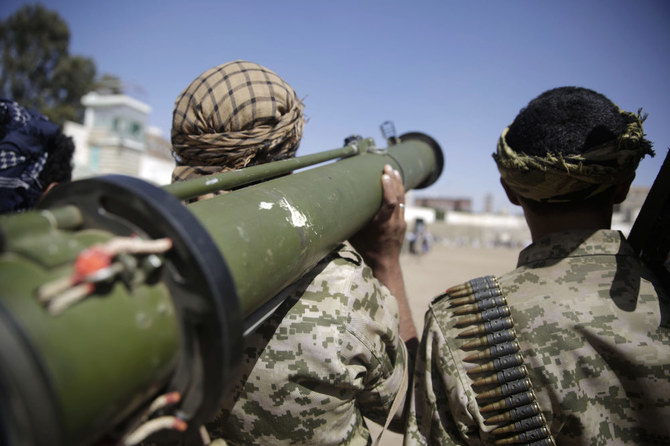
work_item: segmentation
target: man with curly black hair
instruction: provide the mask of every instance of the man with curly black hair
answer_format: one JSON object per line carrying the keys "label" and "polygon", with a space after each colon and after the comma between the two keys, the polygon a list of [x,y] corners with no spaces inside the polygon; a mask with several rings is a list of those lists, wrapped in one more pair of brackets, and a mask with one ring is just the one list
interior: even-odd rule
{"label": "man with curly black hair", "polygon": [[453,287],[432,301],[428,313],[417,363],[405,444],[670,444],[670,321],[666,320],[669,297],[621,233],[610,229],[614,204],[624,201],[641,157],[654,154],[642,128],[643,115],[623,111],[603,95],[585,88],[564,87],[546,91],[528,104],[499,138],[495,159],[509,200],[522,208],[534,242],[520,253],[517,269],[499,277],[483,276]]}
{"label": "man with curly black hair", "polygon": [[37,112],[26,109],[14,101],[0,98],[0,214],[30,210],[44,194],[56,184],[72,180],[74,144],[71,138],[63,134],[59,127]]}

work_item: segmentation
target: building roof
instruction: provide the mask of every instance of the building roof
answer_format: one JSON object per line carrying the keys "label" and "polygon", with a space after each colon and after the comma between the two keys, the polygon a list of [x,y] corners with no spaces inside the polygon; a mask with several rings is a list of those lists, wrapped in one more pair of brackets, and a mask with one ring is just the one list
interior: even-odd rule
{"label": "building roof", "polygon": [[123,94],[102,95],[96,92],[90,92],[82,97],[81,101],[84,106],[91,107],[127,106],[143,113],[148,114],[151,112],[151,107],[148,105],[138,100]]}

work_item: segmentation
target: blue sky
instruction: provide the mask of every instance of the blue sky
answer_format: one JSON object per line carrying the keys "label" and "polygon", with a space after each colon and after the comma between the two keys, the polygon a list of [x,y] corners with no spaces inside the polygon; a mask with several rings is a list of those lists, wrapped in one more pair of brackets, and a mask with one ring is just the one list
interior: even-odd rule
{"label": "blue sky", "polygon": [[[214,65],[241,58],[268,66],[290,83],[304,100],[308,119],[299,155],[341,147],[343,138],[353,133],[372,137],[382,146],[379,124],[392,119],[398,132],[421,131],[435,138],[442,146],[446,161],[443,175],[434,185],[416,194],[473,198],[475,211],[483,210],[485,194],[494,194],[494,208],[513,210],[504,197],[491,156],[500,132],[531,99],[549,88],[574,84],[602,92],[621,107],[634,112],[640,107],[650,114],[644,129],[655,145],[657,156],[642,162],[634,185],[650,186],[670,145],[670,3],[664,0],[560,0],[495,0],[335,1],[304,0],[186,1],[116,0],[112,1],[44,0],[41,4],[58,12],[71,28],[70,53],[94,58],[99,72],[114,74],[130,85],[128,93],[152,106],[150,125],[157,126],[168,136],[175,97],[199,74]],[[28,1],[4,0],[0,12],[3,19]]]}

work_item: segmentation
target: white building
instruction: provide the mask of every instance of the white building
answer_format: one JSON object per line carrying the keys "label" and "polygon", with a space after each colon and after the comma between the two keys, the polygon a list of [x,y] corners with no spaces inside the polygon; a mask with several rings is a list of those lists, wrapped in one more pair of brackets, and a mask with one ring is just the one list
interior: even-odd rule
{"label": "white building", "polygon": [[86,107],[83,125],[71,122],[64,123],[64,132],[74,139],[75,149],[73,178],[77,179],[92,176],[108,174],[122,174],[142,178],[160,185],[169,183],[174,163],[170,153],[170,143],[161,136],[158,130],[147,127],[148,116],[151,111],[150,106],[138,100],[122,94],[101,94],[93,92],[82,97],[82,104]]}

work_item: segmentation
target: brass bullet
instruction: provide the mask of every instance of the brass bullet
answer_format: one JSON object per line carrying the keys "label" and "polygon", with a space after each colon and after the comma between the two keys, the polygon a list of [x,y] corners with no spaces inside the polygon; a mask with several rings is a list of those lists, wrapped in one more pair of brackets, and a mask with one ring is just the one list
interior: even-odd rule
{"label": "brass bullet", "polygon": [[539,413],[537,415],[517,421],[512,424],[506,425],[495,429],[491,432],[495,435],[500,435],[517,432],[521,432],[525,431],[542,426],[546,424],[546,420],[543,414]]}
{"label": "brass bullet", "polygon": [[503,384],[485,392],[479,393],[477,396],[477,401],[496,398],[496,399],[508,396],[509,395],[528,391],[531,387],[531,381],[527,378],[517,380]]}
{"label": "brass bullet", "polygon": [[479,278],[470,281],[453,287],[447,290],[445,294],[448,294],[452,298],[462,297],[482,290],[498,288],[497,280],[491,276],[487,276]]}
{"label": "brass bullet", "polygon": [[520,393],[508,396],[502,400],[492,403],[480,408],[480,412],[483,413],[494,411],[504,410],[514,408],[523,405],[531,403],[535,398],[534,394],[531,389],[530,391]]}
{"label": "brass bullet", "polygon": [[495,319],[486,322],[478,326],[473,327],[465,330],[458,334],[459,337],[471,337],[490,333],[509,328],[513,327],[513,321],[511,317],[505,317],[503,318]]}
{"label": "brass bullet", "polygon": [[499,424],[505,422],[510,422],[536,415],[540,412],[539,406],[535,401],[533,403],[526,405],[514,408],[506,412],[496,415],[485,420],[485,424]]}
{"label": "brass bullet", "polygon": [[525,365],[520,365],[520,366],[504,369],[490,376],[473,381],[472,385],[476,387],[480,387],[488,385],[499,384],[509,382],[526,377],[527,375],[527,369]]}
{"label": "brass bullet", "polygon": [[455,298],[465,296],[473,293],[472,287],[468,281],[466,283],[452,287],[446,290],[445,293],[447,295],[451,298]]}
{"label": "brass bullet", "polygon": [[459,327],[473,324],[478,322],[482,322],[505,317],[510,315],[510,309],[507,305],[503,306],[491,308],[482,312],[477,314],[473,314],[462,318],[455,322],[455,325]]}
{"label": "brass bullet", "polygon": [[467,371],[468,375],[479,374],[489,372],[495,372],[511,367],[517,366],[523,364],[523,358],[521,354],[517,353],[497,358],[484,364],[477,366]]}
{"label": "brass bullet", "polygon": [[491,346],[486,350],[474,353],[462,359],[466,362],[475,362],[486,359],[495,358],[508,355],[514,353],[518,351],[520,347],[519,346],[518,341],[515,340],[510,342],[505,342]]}
{"label": "brass bullet", "polygon": [[462,287],[447,289],[445,295],[449,296],[450,299],[459,298],[467,296],[474,294],[473,293],[472,289],[468,286],[460,286]]}
{"label": "brass bullet", "polygon": [[506,305],[506,300],[504,296],[496,296],[481,300],[477,300],[475,303],[467,305],[459,304],[462,305],[454,309],[454,313],[458,315],[473,313],[478,312],[482,312],[485,310],[499,306]]}
{"label": "brass bullet", "polygon": [[476,299],[474,295],[468,295],[468,296],[456,298],[452,299],[450,302],[451,307],[459,306],[473,303],[477,300]]}
{"label": "brass bullet", "polygon": [[503,295],[499,288],[491,288],[493,289],[479,290],[473,293],[469,293],[461,295],[456,296],[450,295],[452,305],[461,305],[465,303],[472,303],[486,299],[499,296]]}
{"label": "brass bullet", "polygon": [[516,333],[514,329],[506,329],[483,336],[468,342],[461,347],[466,350],[467,350],[483,346],[487,346],[497,344],[515,339]]}
{"label": "brass bullet", "polygon": [[550,431],[545,425],[536,429],[530,430],[511,437],[495,441],[495,444],[499,445],[503,445],[523,443],[528,444],[528,443],[544,439],[550,436]]}

